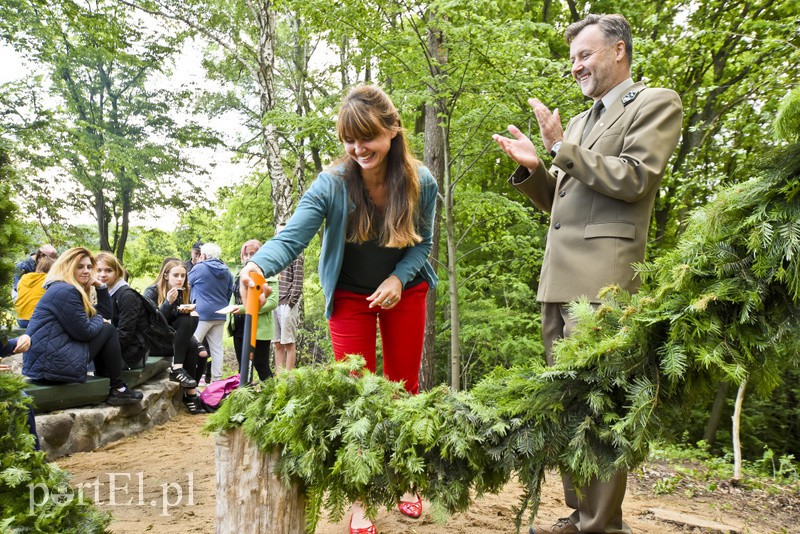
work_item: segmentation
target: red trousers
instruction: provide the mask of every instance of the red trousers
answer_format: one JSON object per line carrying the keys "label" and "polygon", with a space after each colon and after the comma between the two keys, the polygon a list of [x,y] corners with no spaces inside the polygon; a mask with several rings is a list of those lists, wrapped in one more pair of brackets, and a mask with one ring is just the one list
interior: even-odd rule
{"label": "red trousers", "polygon": [[337,289],[334,293],[334,310],[329,323],[335,359],[340,361],[348,354],[361,354],[366,361],[366,366],[371,372],[376,372],[376,321],[380,328],[381,335],[384,376],[391,381],[404,382],[405,389],[412,394],[417,394],[419,390],[419,372],[424,341],[426,314],[426,298],[429,286],[424,282],[402,292],[402,298],[394,308],[384,311],[379,305],[369,309],[370,302],[365,299],[368,295]]}

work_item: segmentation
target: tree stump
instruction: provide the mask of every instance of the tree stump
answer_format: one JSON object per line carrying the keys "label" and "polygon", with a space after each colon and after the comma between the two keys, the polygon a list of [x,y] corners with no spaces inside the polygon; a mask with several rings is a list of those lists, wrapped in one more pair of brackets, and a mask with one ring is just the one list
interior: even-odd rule
{"label": "tree stump", "polygon": [[300,483],[295,482],[288,486],[278,478],[275,469],[279,454],[277,450],[265,454],[245,436],[240,427],[219,434],[216,439],[215,457],[216,471],[216,499],[215,532],[219,534],[240,533],[305,534],[305,495]]}

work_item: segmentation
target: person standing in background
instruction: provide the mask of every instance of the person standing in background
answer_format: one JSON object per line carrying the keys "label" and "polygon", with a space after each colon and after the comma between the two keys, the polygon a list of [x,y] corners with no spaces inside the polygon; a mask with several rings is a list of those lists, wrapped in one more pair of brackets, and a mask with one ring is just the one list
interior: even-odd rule
{"label": "person standing in background", "polygon": [[189,273],[198,262],[201,254],[201,248],[204,243],[198,240],[198,241],[194,243],[190,252],[190,259],[185,261],[184,264],[187,274]]}
{"label": "person standing in background", "polygon": [[191,301],[196,304],[199,321],[194,337],[202,342],[204,340],[211,357],[211,381],[222,379],[223,367],[223,349],[222,344],[224,333],[225,316],[215,312],[229,305],[234,290],[233,283],[233,276],[228,268],[220,258],[222,249],[215,243],[206,243],[201,246],[201,254],[198,262],[188,275],[188,282],[191,288]]}
{"label": "person standing in background", "polygon": [[[296,363],[296,333],[299,322],[300,304],[303,288],[303,255],[301,254],[280,273],[278,281],[278,307],[273,311],[274,323],[275,369],[277,374],[284,370],[292,370]],[[276,229],[276,235],[285,227],[286,223],[280,223]]]}
{"label": "person standing in background", "polygon": [[12,290],[12,300],[16,300],[19,281],[23,275],[34,272],[40,258],[44,256],[48,257],[54,260],[58,258],[58,251],[50,244],[44,244],[36,251],[31,253],[27,259],[20,261],[15,264],[15,271]]}
{"label": "person standing in background", "polygon": [[[272,377],[269,358],[270,354],[270,344],[274,329],[272,312],[278,307],[278,281],[273,277],[266,280],[271,289],[271,293],[259,310],[256,337],[256,343],[252,362],[253,368],[257,371],[259,380],[263,381]],[[239,307],[232,312],[227,321],[228,331],[233,340],[237,359],[240,365],[243,352],[244,336],[245,306],[239,292],[235,290],[230,303]],[[241,264],[243,267],[263,244],[259,240],[253,239],[243,243],[240,254]],[[234,287],[238,286],[239,282],[238,270],[234,280]]]}
{"label": "person standing in background", "polygon": [[47,255],[40,255],[36,263],[35,272],[30,272],[22,275],[17,286],[17,297],[15,301],[15,306],[18,325],[23,328],[27,327],[29,320],[32,315],[36,305],[44,293],[45,289],[43,284],[49,271],[55,260]]}

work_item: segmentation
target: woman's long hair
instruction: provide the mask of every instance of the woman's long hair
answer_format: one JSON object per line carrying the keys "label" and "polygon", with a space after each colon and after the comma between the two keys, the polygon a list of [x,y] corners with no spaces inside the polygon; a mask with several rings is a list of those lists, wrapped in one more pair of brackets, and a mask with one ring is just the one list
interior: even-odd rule
{"label": "woman's long hair", "polygon": [[[156,280],[156,284],[158,292],[158,305],[160,306],[166,298],[166,295],[170,288],[169,285],[169,272],[175,267],[185,268],[184,264],[179,259],[174,259],[165,262],[162,264],[162,268]],[[184,280],[183,290],[180,298],[181,304],[189,304],[190,292],[190,287],[188,283],[188,275]]]}
{"label": "woman's long hair", "polygon": [[102,262],[109,266],[114,273],[116,281],[115,284],[122,280],[125,280],[126,276],[126,272],[119,261],[116,256],[108,252],[102,251],[95,256],[96,263]]}
{"label": "woman's long hair", "polygon": [[87,249],[83,247],[74,247],[61,254],[52,266],[45,279],[45,285],[49,282],[60,281],[66,282],[72,285],[79,291],[85,311],[88,317],[93,317],[96,313],[96,309],[92,302],[90,294],[83,285],[78,282],[75,277],[75,271],[78,265],[84,257],[89,257],[92,268],[96,270],[96,261],[91,252]]}
{"label": "woman's long hair", "polygon": [[354,211],[349,215],[346,238],[348,242],[362,243],[376,237],[383,247],[403,248],[415,245],[422,240],[414,225],[418,217],[417,208],[420,192],[418,162],[412,152],[398,112],[388,95],[376,86],[367,85],[353,88],[345,98],[341,106],[337,123],[337,133],[340,141],[359,139],[371,139],[386,133],[396,132],[387,155],[387,204],[382,219],[370,199],[357,163],[346,156],[338,161],[345,162],[346,172],[344,178],[347,184],[350,199],[355,205]]}

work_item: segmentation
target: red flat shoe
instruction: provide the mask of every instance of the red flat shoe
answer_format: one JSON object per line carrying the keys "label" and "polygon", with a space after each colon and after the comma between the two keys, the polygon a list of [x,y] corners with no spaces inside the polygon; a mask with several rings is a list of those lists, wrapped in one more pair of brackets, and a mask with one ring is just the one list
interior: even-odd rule
{"label": "red flat shoe", "polygon": [[351,514],[349,529],[350,534],[377,534],[377,530],[373,523],[369,527],[361,528],[352,528],[352,516]]}
{"label": "red flat shoe", "polygon": [[411,518],[416,519],[420,517],[422,512],[422,501],[421,496],[417,493],[417,501],[399,501],[398,508],[401,513]]}

